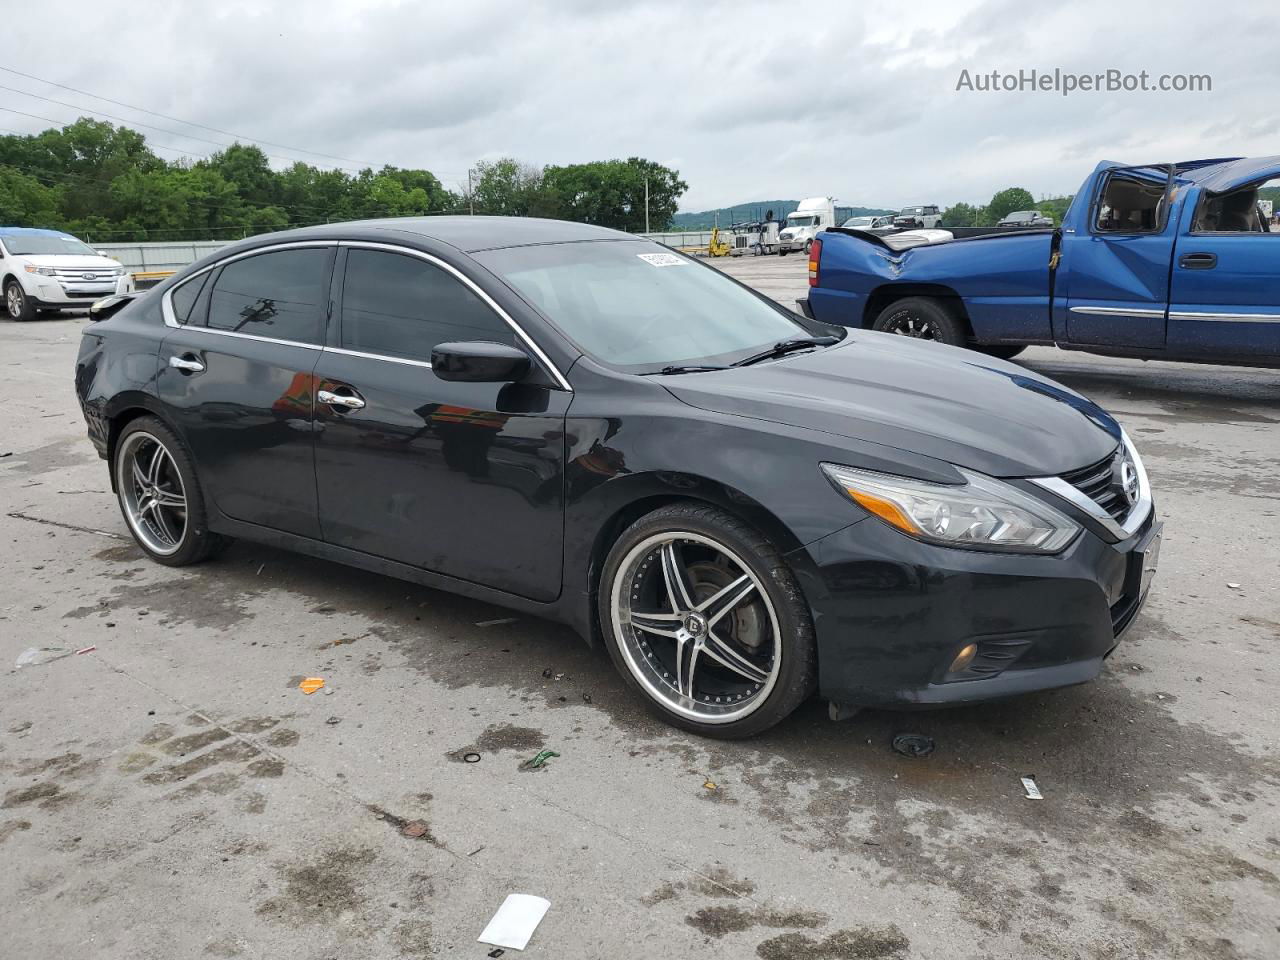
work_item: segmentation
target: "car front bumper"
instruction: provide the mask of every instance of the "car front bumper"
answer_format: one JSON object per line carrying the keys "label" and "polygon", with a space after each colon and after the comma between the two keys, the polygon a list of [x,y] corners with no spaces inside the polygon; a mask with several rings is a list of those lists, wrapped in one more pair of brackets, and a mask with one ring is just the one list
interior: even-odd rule
{"label": "car front bumper", "polygon": [[[910,539],[877,519],[870,517],[793,552],[790,557],[812,610],[819,652],[819,688],[826,699],[848,706],[936,706],[969,703],[1085,682],[1094,678],[1145,601],[1162,531],[1153,511],[1141,528],[1126,540],[1112,545],[1086,529],[1062,554],[1047,557],[972,551],[933,546]],[[979,649],[971,667],[954,676],[947,672],[958,653],[971,643]]]}
{"label": "car front bumper", "polygon": [[58,278],[41,276],[25,278],[24,287],[28,296],[37,308],[66,310],[87,309],[97,300],[111,295],[133,292],[133,284],[130,275],[125,274],[116,279],[99,281],[71,281]]}

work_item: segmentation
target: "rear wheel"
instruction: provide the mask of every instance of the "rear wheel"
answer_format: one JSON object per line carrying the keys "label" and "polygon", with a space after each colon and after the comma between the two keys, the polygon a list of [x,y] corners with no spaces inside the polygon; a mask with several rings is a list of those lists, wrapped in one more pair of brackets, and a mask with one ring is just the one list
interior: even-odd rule
{"label": "rear wheel", "polygon": [[892,303],[882,311],[873,323],[873,330],[919,339],[932,340],[960,347],[966,346],[967,332],[962,322],[937,300],[925,297],[910,297]]}
{"label": "rear wheel", "polygon": [[704,504],[677,504],[654,511],[626,530],[607,556],[599,592],[599,617],[613,662],[656,712],[672,724],[707,736],[729,739],[750,736],[772,727],[792,712],[813,690],[816,679],[816,652],[811,616],[793,575],[777,549],[756,530],[720,509]]}
{"label": "rear wheel", "polygon": [[228,540],[208,530],[206,509],[196,476],[193,462],[182,443],[163,421],[153,416],[143,416],[126,425],[116,443],[113,467],[118,497],[125,520],[136,541],[153,560],[169,566],[182,566],[200,562],[224,547]]}
{"label": "rear wheel", "polygon": [[36,315],[36,309],[19,282],[15,279],[10,279],[5,285],[4,289],[6,314],[13,321],[27,321],[33,319]]}

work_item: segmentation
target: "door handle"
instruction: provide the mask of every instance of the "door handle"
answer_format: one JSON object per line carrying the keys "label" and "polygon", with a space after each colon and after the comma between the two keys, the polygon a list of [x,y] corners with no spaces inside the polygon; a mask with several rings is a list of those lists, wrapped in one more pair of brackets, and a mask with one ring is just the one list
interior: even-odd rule
{"label": "door handle", "polygon": [[206,368],[204,363],[197,359],[191,354],[183,356],[171,356],[168,362],[169,366],[185,373],[199,373],[204,372]]}
{"label": "door handle", "polygon": [[363,408],[367,405],[361,397],[354,395],[340,394],[327,390],[318,390],[317,397],[320,402],[332,406],[352,410],[358,410]]}
{"label": "door handle", "polygon": [[1185,269],[1213,269],[1217,264],[1217,258],[1216,254],[1208,253],[1190,253],[1180,257],[1179,262],[1179,266]]}

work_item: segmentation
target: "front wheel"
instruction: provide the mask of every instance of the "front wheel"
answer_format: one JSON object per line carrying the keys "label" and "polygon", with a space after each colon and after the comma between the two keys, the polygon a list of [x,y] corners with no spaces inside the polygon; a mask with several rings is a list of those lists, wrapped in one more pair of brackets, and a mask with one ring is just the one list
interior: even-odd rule
{"label": "front wheel", "polygon": [[11,279],[6,283],[4,292],[6,313],[10,319],[19,322],[32,320],[36,315],[36,310],[32,302],[16,279]]}
{"label": "front wheel", "polygon": [[214,554],[226,544],[226,539],[209,531],[205,506],[192,459],[178,438],[163,421],[153,416],[144,416],[127,423],[116,442],[113,467],[118,499],[126,522],[136,541],[154,561],[171,566],[183,566],[199,562]]}
{"label": "front wheel", "polygon": [[962,347],[966,345],[967,339],[965,327],[951,312],[936,299],[924,297],[910,297],[892,303],[881,312],[873,323],[873,330],[919,339],[931,340]]}
{"label": "front wheel", "polygon": [[688,503],[662,507],[637,521],[620,536],[605,561],[599,592],[599,617],[612,659],[627,680],[659,715],[674,725],[707,736],[728,739],[752,736],[778,724],[811,694],[816,682],[816,650],[811,616],[795,578],[778,550],[760,533],[733,516],[711,505]]}
{"label": "front wheel", "polygon": [[813,240],[806,240],[804,247],[804,251],[806,255],[809,255],[811,252]]}

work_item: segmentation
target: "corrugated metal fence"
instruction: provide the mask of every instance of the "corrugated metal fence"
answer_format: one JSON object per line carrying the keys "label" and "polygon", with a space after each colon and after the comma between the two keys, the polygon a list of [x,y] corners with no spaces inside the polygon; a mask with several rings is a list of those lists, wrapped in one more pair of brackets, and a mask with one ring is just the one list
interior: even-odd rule
{"label": "corrugated metal fence", "polygon": [[[233,241],[197,241],[193,242],[103,243],[93,244],[96,250],[117,260],[132,273],[158,273],[175,271],[227,245]],[[647,238],[671,247],[706,247],[710,241],[710,232],[670,232],[641,234]]]}

